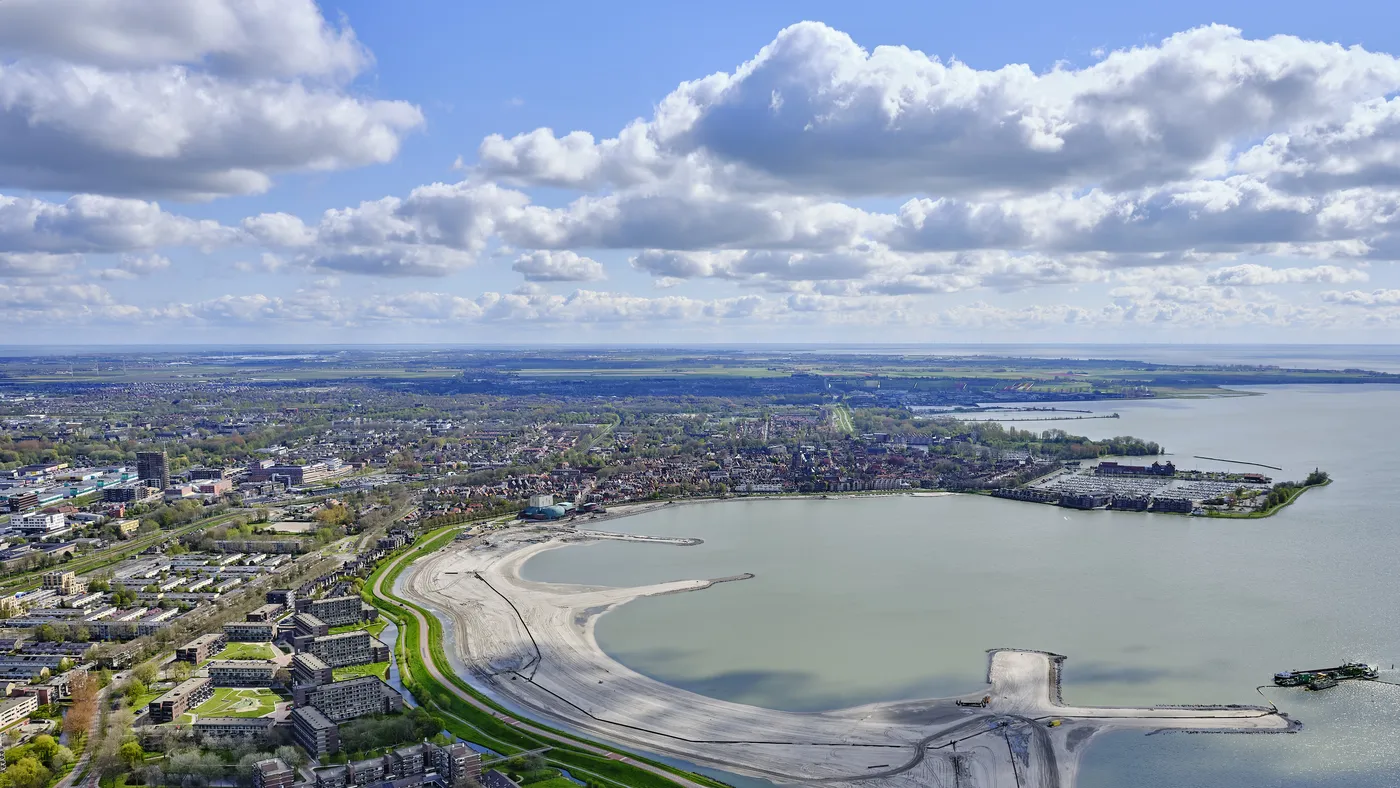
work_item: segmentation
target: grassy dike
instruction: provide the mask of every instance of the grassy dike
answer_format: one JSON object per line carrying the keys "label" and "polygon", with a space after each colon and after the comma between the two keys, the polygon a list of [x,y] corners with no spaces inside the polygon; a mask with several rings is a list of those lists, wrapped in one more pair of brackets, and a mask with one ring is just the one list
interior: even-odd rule
{"label": "grassy dike", "polygon": [[[544,756],[553,765],[568,770],[577,777],[602,786],[627,786],[631,788],[676,788],[678,783],[628,763],[621,762],[588,750],[602,750],[648,764],[684,778],[690,784],[727,788],[727,784],[557,730],[532,721],[532,726],[550,732],[547,737],[523,730],[467,702],[429,673],[420,654],[421,633],[418,619],[407,611],[416,610],[428,623],[429,653],[435,667],[455,688],[502,714],[511,714],[455,674],[442,646],[442,624],[427,610],[392,594],[393,583],[412,560],[444,547],[464,528],[460,525],[441,528],[424,535],[409,550],[383,562],[368,577],[363,592],[366,599],[399,627],[394,650],[404,686],[426,707],[440,715],[450,733],[507,755],[547,746],[553,748]],[[382,588],[382,597],[373,593],[376,587]]]}

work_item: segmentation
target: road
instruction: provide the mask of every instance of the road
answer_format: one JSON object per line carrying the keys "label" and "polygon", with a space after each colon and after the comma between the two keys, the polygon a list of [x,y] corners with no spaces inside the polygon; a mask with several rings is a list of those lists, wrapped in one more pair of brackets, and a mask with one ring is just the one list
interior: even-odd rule
{"label": "road", "polygon": [[[453,684],[439,669],[431,658],[428,623],[425,617],[416,609],[402,605],[402,609],[418,621],[419,641],[416,646],[425,668],[433,678],[447,690],[465,702],[503,722],[542,740],[561,744],[584,751],[592,755],[618,761],[657,775],[686,788],[705,788],[709,787],[659,767],[632,759],[601,747],[558,736],[525,720],[521,720],[496,710]],[[377,597],[397,602],[402,601],[384,591],[383,578],[392,574],[394,568],[413,553],[409,552],[397,557],[391,562],[390,569],[378,575],[372,588],[372,593]]]}

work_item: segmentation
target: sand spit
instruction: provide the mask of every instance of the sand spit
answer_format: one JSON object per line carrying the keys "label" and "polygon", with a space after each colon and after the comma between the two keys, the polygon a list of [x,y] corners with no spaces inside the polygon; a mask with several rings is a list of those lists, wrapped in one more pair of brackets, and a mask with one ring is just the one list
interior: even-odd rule
{"label": "sand spit", "polygon": [[[717,700],[666,685],[628,669],[606,655],[596,641],[595,626],[600,614],[642,596],[703,590],[719,582],[745,579],[683,580],[636,588],[615,588],[529,582],[521,577],[521,566],[539,552],[591,538],[560,526],[502,530],[459,542],[414,562],[401,579],[399,592],[428,608],[448,624],[446,649],[457,670],[484,691],[529,711],[543,721],[562,724],[617,744],[786,784],[843,786],[985,788],[1035,786],[1072,787],[1080,755],[1093,735],[1111,729],[1235,732],[1287,732],[1297,725],[1272,708],[1248,706],[1163,706],[1139,708],[1101,708],[1064,705],[1059,694],[1061,655],[1029,650],[996,649],[989,652],[988,687],[961,697],[877,704],[821,713],[790,713]],[[979,702],[988,696],[987,706],[960,706],[956,701]]]}

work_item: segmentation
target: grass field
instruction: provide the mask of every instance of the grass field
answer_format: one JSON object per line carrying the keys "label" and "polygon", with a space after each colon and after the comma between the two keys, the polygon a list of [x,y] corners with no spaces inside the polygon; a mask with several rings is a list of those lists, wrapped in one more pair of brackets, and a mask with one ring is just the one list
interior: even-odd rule
{"label": "grass field", "polygon": [[368,631],[373,636],[378,638],[380,634],[386,627],[389,622],[386,618],[381,618],[376,621],[345,625],[334,627],[329,630],[329,634],[340,634],[346,632],[362,630]]}
{"label": "grass field", "polygon": [[337,681],[371,675],[381,678],[385,676],[389,664],[387,661],[358,665],[333,668],[333,678]]}
{"label": "grass field", "polygon": [[213,659],[232,660],[271,659],[276,656],[273,647],[268,643],[254,643],[236,642],[230,644]]}
{"label": "grass field", "polygon": [[211,699],[192,710],[193,714],[202,717],[259,717],[273,712],[279,697],[270,690],[262,688],[216,688]]}

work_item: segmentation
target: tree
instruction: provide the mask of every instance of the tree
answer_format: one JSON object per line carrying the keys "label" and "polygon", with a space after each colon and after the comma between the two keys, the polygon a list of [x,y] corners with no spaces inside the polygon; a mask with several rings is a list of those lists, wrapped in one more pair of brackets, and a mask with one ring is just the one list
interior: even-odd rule
{"label": "tree", "polygon": [[73,678],[70,684],[70,693],[72,700],[65,722],[65,726],[71,740],[78,740],[87,735],[96,716],[98,688],[96,679],[90,674],[84,674]]}
{"label": "tree", "polygon": [[136,666],[132,671],[132,676],[143,683],[148,685],[154,682],[157,678],[160,670],[154,662],[147,662]]}
{"label": "tree", "polygon": [[127,768],[134,770],[138,765],[143,763],[145,758],[145,752],[139,743],[135,741],[129,741],[119,746],[118,755],[121,761],[126,764]]}
{"label": "tree", "polygon": [[284,745],[276,748],[274,756],[280,759],[295,771],[308,762],[304,751],[297,747]]}
{"label": "tree", "polygon": [[167,672],[173,681],[182,682],[189,679],[193,673],[194,667],[189,662],[173,662],[167,670]]}
{"label": "tree", "polygon": [[138,699],[148,691],[147,685],[135,677],[126,682],[122,690],[128,704],[134,705]]}
{"label": "tree", "polygon": [[47,765],[51,765],[52,759],[60,746],[51,735],[38,735],[30,744],[32,754],[42,763]]}
{"label": "tree", "polygon": [[0,780],[11,788],[44,788],[51,775],[50,771],[37,759],[33,757],[24,757],[14,764],[6,768]]}

